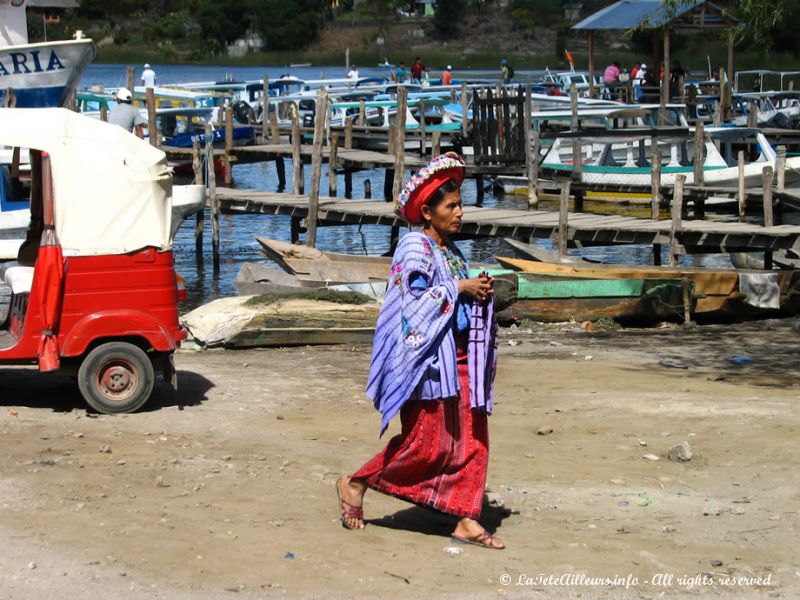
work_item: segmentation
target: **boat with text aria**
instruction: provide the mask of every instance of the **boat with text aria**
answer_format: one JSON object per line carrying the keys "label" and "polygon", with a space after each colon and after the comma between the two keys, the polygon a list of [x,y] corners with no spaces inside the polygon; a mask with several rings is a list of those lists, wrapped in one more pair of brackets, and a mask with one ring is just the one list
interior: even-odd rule
{"label": "boat with text aria", "polygon": [[[9,88],[13,90],[14,106],[22,108],[63,106],[76,88],[84,70],[95,56],[95,43],[78,32],[73,40],[33,43],[28,43],[26,5],[31,4],[30,0],[0,0],[0,97],[0,103],[5,103]],[[36,7],[49,6],[49,2],[37,0]]]}

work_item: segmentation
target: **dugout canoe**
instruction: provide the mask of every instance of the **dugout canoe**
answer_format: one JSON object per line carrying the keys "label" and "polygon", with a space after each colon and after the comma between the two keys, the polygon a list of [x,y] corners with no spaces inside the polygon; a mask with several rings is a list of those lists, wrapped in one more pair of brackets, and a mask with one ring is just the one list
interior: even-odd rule
{"label": "dugout canoe", "polygon": [[[666,320],[679,321],[684,319],[684,302],[688,303],[690,312],[697,302],[692,293],[692,283],[680,278],[650,279],[596,279],[558,275],[542,275],[531,273],[518,273],[518,286],[517,299],[508,310],[515,319],[528,319],[541,322],[594,321],[604,318],[624,324],[649,324]],[[684,281],[688,287],[684,296]]]}
{"label": "dugout canoe", "polygon": [[[694,267],[674,267],[639,265],[581,264],[557,264],[497,256],[497,260],[502,266],[516,271],[541,275],[561,275],[593,279],[655,279],[684,278],[692,281],[697,301],[693,315],[704,320],[716,320],[741,319],[782,314],[794,314],[800,311],[800,271],[780,271],[717,269]],[[764,292],[760,295],[754,294],[759,288]]]}

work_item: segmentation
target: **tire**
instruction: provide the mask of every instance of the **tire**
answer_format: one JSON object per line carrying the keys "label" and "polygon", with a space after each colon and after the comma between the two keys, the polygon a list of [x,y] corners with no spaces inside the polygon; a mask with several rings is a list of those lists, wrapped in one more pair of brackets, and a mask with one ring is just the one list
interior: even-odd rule
{"label": "tire", "polygon": [[155,379],[154,368],[146,353],[135,345],[124,342],[108,342],[97,347],[88,354],[80,366],[78,373],[78,385],[84,399],[93,408],[99,412],[107,414],[135,412],[147,402],[153,390]]}

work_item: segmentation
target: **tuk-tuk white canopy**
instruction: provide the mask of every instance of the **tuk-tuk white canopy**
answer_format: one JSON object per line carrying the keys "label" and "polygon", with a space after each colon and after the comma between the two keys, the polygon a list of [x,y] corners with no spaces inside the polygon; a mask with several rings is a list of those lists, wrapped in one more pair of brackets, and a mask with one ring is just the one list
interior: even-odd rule
{"label": "tuk-tuk white canopy", "polygon": [[167,250],[170,246],[171,193],[172,181],[165,154],[122,128],[60,108],[15,109],[0,109],[0,144],[45,151],[50,155],[53,183],[56,233],[64,255],[92,255],[128,253],[149,246]]}

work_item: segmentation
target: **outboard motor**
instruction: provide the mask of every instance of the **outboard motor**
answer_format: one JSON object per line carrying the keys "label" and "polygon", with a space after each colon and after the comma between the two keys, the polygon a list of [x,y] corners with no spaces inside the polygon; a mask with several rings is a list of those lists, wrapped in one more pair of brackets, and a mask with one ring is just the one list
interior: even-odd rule
{"label": "outboard motor", "polygon": [[255,111],[252,106],[243,100],[239,100],[233,104],[232,109],[235,120],[241,124],[252,124],[256,122],[256,116]]}

